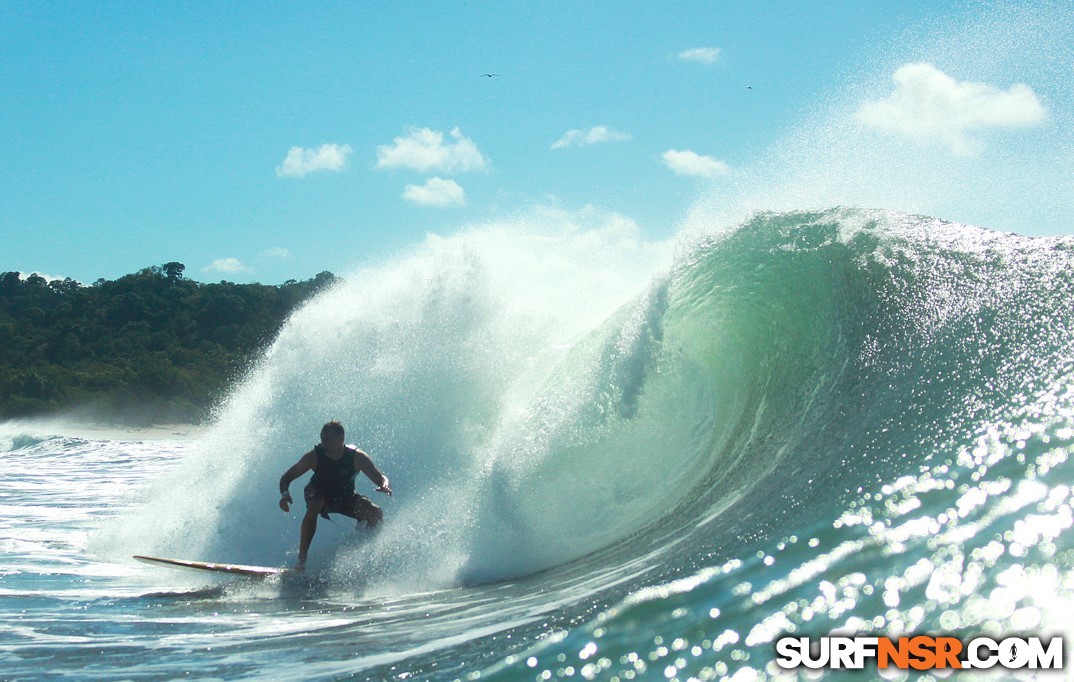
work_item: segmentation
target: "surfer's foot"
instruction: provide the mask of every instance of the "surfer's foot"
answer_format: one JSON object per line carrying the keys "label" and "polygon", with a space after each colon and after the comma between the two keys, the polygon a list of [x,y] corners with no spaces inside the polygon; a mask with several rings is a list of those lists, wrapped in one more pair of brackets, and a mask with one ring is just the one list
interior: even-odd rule
{"label": "surfer's foot", "polygon": [[306,560],[301,558],[294,564],[293,570],[298,573],[304,573]]}

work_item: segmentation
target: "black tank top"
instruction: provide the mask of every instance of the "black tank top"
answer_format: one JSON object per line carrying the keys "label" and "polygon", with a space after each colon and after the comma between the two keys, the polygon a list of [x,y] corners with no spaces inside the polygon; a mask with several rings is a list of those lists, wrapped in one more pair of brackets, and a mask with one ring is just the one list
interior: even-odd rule
{"label": "black tank top", "polygon": [[329,497],[337,499],[354,493],[354,481],[357,471],[354,465],[355,449],[351,447],[345,447],[343,456],[337,460],[330,458],[324,448],[319,444],[314,447],[316,455],[316,466],[311,483]]}

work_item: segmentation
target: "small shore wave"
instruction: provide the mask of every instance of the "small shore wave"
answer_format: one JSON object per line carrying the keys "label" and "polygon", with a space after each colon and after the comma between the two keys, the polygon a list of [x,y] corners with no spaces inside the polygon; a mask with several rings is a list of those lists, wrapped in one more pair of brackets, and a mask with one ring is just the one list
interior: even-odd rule
{"label": "small shore wave", "polygon": [[8,420],[0,422],[0,434],[9,438],[18,435],[52,436],[80,438],[94,440],[142,441],[145,440],[191,440],[199,437],[209,429],[206,425],[187,423],[135,424],[112,423],[100,421],[86,421],[56,417],[49,418],[31,418]]}

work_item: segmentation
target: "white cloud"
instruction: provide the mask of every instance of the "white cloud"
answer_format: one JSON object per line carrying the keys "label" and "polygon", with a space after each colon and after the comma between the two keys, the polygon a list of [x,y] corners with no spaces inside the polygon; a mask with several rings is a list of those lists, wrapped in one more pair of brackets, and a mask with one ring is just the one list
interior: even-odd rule
{"label": "white cloud", "polygon": [[292,147],[281,165],[276,168],[276,177],[287,177],[300,178],[311,172],[322,171],[340,171],[346,166],[347,158],[352,152],[350,145],[325,144],[316,149],[305,149],[301,147]]}
{"label": "white cloud", "polygon": [[461,207],[466,205],[465,193],[462,187],[453,180],[435,177],[430,179],[423,185],[406,185],[403,195],[403,199],[419,205],[442,208],[453,207]]}
{"label": "white cloud", "polygon": [[229,257],[214,260],[211,264],[202,269],[208,273],[213,272],[225,274],[237,274],[249,272],[252,270],[237,258]]}
{"label": "white cloud", "polygon": [[689,150],[667,150],[662,157],[665,165],[678,175],[703,177],[710,178],[725,175],[730,171],[727,164],[710,156],[701,155]]}
{"label": "white cloud", "polygon": [[719,60],[721,53],[720,48],[706,47],[701,48],[695,48],[682,51],[678,55],[679,59],[686,61],[693,61],[708,65],[714,64]]}
{"label": "white cloud", "polygon": [[64,281],[67,277],[47,274],[36,271],[29,273],[20,273],[20,280],[25,281],[32,276],[42,277],[46,282],[50,283],[54,281]]}
{"label": "white cloud", "polygon": [[409,128],[406,135],[394,138],[392,145],[382,145],[377,148],[377,168],[405,168],[423,172],[435,170],[460,172],[483,171],[488,169],[490,162],[479,150],[475,144],[456,127],[449,133],[454,142],[445,143],[444,133],[426,128]]}
{"label": "white cloud", "polygon": [[558,140],[552,144],[551,149],[557,149],[584,146],[616,141],[623,141],[631,139],[631,135],[611,129],[600,124],[588,130],[574,129],[568,131]]}
{"label": "white cloud", "polygon": [[856,119],[867,126],[925,140],[937,140],[947,145],[958,155],[972,154],[980,143],[968,134],[985,128],[1025,127],[1036,125],[1045,119],[1046,111],[1032,90],[1028,86],[1018,83],[1005,90],[983,83],[957,81],[928,63],[907,63],[894,72],[895,89],[886,99],[864,102],[855,113]]}
{"label": "white cloud", "polygon": [[263,251],[260,255],[264,257],[273,258],[286,259],[290,258],[292,254],[288,249],[281,247],[276,247]]}

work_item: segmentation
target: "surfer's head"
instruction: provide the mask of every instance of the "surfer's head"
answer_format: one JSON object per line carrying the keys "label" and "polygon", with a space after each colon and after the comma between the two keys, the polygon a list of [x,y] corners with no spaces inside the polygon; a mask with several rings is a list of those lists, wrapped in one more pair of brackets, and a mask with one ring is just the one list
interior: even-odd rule
{"label": "surfer's head", "polygon": [[332,442],[344,440],[345,433],[343,425],[337,420],[331,420],[322,427],[320,435],[322,443],[326,445]]}

